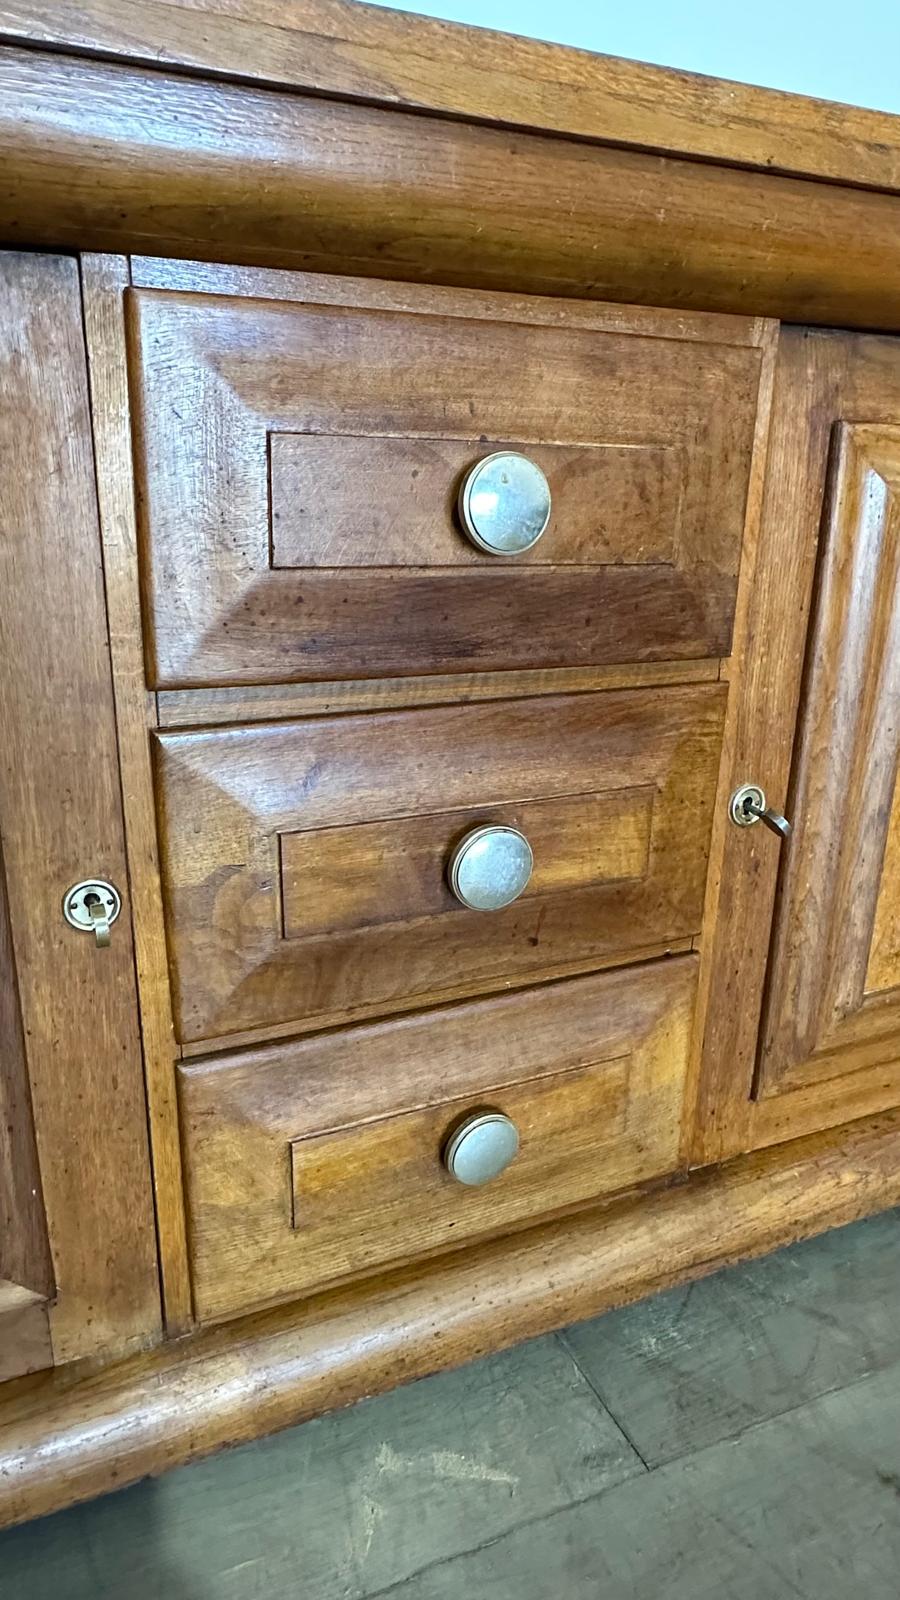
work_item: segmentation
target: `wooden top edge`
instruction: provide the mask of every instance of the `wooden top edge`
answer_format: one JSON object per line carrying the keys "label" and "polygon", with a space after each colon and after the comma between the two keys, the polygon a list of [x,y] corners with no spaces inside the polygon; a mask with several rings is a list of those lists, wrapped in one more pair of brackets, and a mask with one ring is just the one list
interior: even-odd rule
{"label": "wooden top edge", "polygon": [[0,40],[418,110],[857,186],[900,192],[900,116],[612,57],[345,0],[153,0],[89,0],[62,8],[56,0],[12,0],[0,6]]}

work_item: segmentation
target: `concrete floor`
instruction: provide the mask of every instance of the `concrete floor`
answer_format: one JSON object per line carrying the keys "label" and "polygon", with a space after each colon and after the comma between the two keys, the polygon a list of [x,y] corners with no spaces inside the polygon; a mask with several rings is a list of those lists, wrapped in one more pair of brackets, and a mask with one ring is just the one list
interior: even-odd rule
{"label": "concrete floor", "polygon": [[11,1600],[351,1600],[388,1595],[408,1600],[844,1600],[897,1600],[900,1595],[900,1212],[893,1212],[450,1374],[430,1380],[0,1537],[0,1597]]}

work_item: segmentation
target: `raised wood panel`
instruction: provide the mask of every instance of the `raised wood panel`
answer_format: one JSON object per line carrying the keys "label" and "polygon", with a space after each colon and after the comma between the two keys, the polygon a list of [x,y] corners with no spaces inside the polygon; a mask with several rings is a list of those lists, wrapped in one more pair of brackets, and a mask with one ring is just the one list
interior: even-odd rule
{"label": "raised wood panel", "polygon": [[[719,684],[661,691],[636,690],[180,733],[160,733],[156,739],[162,856],[178,1028],[183,1041],[197,1041],[290,1022],[299,1027],[491,989],[621,960],[625,953],[691,936],[699,926],[725,691]],[[444,880],[448,856],[465,825],[493,821],[536,824],[536,889],[504,910],[485,914],[458,906]],[[323,829],[344,833],[362,877],[357,890],[336,878],[329,865],[341,852],[339,837],[317,847]],[[636,792],[650,790],[653,799],[647,866],[641,856],[648,797],[638,799],[638,817],[628,820]],[[411,858],[395,866],[383,854],[385,839],[413,841]],[[388,919],[379,924],[378,898],[384,882]]]}
{"label": "raised wood panel", "polygon": [[[273,568],[436,568],[485,565],[485,555],[461,534],[456,515],[457,491],[467,469],[490,452],[516,448],[516,441],[400,438],[379,436],[272,434],[269,438],[271,558]],[[543,470],[552,490],[552,518],[544,538],[515,558],[516,566],[591,568],[626,561],[630,565],[677,563],[683,466],[680,449],[652,446],[565,446],[528,443],[527,456]]]}
{"label": "raised wood panel", "polygon": [[[135,1346],[160,1333],[159,1286],[118,767],[77,262],[68,258],[7,254],[0,256],[0,500],[0,813],[12,939],[56,1295],[50,1321],[57,1361]],[[124,904],[108,950],[66,925],[61,912],[65,890],[84,876],[109,878],[121,889]]]}
{"label": "raised wood panel", "polygon": [[[501,669],[717,655],[728,650],[760,364],[758,351],[506,321],[500,304],[494,320],[430,314],[425,293],[417,315],[309,304],[139,290],[129,294],[129,337],[150,678],[158,687],[491,668]],[[520,447],[562,446],[542,457],[563,503],[532,559],[498,558],[470,547],[452,519],[461,466],[480,458],[499,439]],[[392,487],[381,462],[372,488],[364,471],[328,499],[328,484],[283,482],[286,460],[297,470],[305,444],[298,436],[312,436],[317,458],[333,476],[346,449],[396,450],[405,460]],[[413,457],[421,464],[413,500],[402,495]],[[301,530],[316,507],[317,546]]]}
{"label": "raised wood panel", "polygon": [[768,1002],[763,1021],[758,1069],[758,1092],[768,1094],[859,1067],[894,1062],[900,1098],[900,997],[894,992],[896,952],[893,934],[900,888],[888,843],[898,824],[892,817],[898,750],[897,707],[900,683],[900,428],[844,422],[836,430],[829,496],[823,527],[818,593],[810,640],[807,682],[801,706],[790,805],[797,819],[797,834],[785,856],[774,925]]}
{"label": "raised wood panel", "polygon": [[[501,1228],[519,1208],[554,1210],[554,1195],[569,1203],[581,1184],[593,1195],[600,1148],[620,1139],[625,1132],[631,1056],[626,1056],[512,1083],[492,1081],[491,1068],[470,1087],[445,1088],[442,1103],[383,1115],[362,1124],[323,1131],[312,1129],[291,1141],[292,1226],[306,1245],[328,1237],[328,1275],[352,1275],[371,1266],[375,1235],[389,1242],[385,1248],[394,1253],[405,1235],[404,1247],[418,1254],[442,1228],[453,1243],[461,1239],[458,1210],[463,1214],[463,1236]],[[514,1123],[521,1143],[511,1166],[488,1185],[460,1194],[461,1185],[447,1173],[440,1160],[448,1136],[471,1112],[485,1108],[502,1113]]]}
{"label": "raised wood panel", "polygon": [[[180,1068],[195,1302],[200,1320],[215,1319],[383,1265],[431,1254],[671,1170],[677,1157],[695,958],[685,957],[640,968],[590,977],[509,996]],[[440,1159],[444,1139],[462,1112],[487,1104],[511,1116],[520,1127],[521,1147],[510,1168],[483,1189],[466,1189],[447,1174]]]}
{"label": "raised wood panel", "polygon": [[[445,877],[448,843],[459,839],[483,818],[483,810],[468,808],[451,812],[281,835],[281,887],[285,938],[289,939],[453,913],[457,902],[448,894]],[[655,788],[647,788],[490,806],[490,821],[495,825],[517,828],[527,836],[536,865],[519,902],[553,893],[645,878],[650,868],[650,845]]]}

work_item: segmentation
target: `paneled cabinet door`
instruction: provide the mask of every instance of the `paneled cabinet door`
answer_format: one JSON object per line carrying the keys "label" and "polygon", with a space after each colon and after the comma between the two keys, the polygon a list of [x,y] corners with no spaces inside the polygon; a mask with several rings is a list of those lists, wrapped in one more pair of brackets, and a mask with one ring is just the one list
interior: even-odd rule
{"label": "paneled cabinet door", "polygon": [[741,781],[757,781],[794,822],[791,838],[783,844],[761,826],[725,829],[720,898],[712,949],[698,1130],[699,1153],[708,1158],[738,1146],[754,1146],[900,1103],[900,795],[896,790],[900,730],[900,340],[790,331],[783,336],[756,573],[751,591],[748,632],[736,668],[731,712],[734,758],[720,801]]}
{"label": "paneled cabinet door", "polygon": [[[74,258],[0,251],[0,856],[0,1379],[68,1361],[140,1348],[160,1337],[159,1287],[134,962],[91,434],[79,269]],[[105,879],[121,891],[121,909],[107,949],[66,922],[62,906],[68,889],[83,879]]]}
{"label": "paneled cabinet door", "polygon": [[784,858],[775,911],[771,960],[757,1063],[757,1093],[764,1097],[875,1066],[894,1066],[900,1057],[900,812],[895,788],[900,711],[900,409],[897,424],[841,421],[835,424],[805,687],[801,700],[789,805],[796,819],[796,835]]}

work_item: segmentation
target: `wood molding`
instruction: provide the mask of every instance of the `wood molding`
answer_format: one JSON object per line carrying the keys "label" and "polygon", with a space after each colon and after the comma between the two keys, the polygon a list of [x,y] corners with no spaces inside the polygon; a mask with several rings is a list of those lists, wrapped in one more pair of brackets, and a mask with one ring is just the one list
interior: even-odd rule
{"label": "wood molding", "polygon": [[691,313],[650,306],[637,306],[592,300],[548,298],[533,294],[515,295],[430,285],[426,296],[418,285],[332,273],[328,275],[136,255],[129,261],[133,287],[163,289],[180,293],[269,299],[305,304],[330,305],[491,321],[500,315],[508,322],[726,345],[768,347],[778,326],[763,318],[750,318],[742,314]]}
{"label": "wood molding", "polygon": [[892,1113],[697,1173],[685,1184],[591,1211],[442,1260],[417,1273],[406,1272],[195,1335],[105,1370],[66,1371],[12,1385],[0,1413],[0,1525],[46,1514],[354,1401],[547,1331],[884,1208],[900,1202],[900,1113]]}
{"label": "wood molding", "polygon": [[[753,1073],[732,1056],[732,1006],[719,1006],[718,996],[732,984],[740,942],[723,936],[723,928],[735,927],[732,911],[735,830],[729,819],[729,801],[736,782],[735,771],[744,772],[746,741],[756,735],[755,724],[745,722],[745,682],[754,665],[754,637],[759,625],[755,609],[760,590],[767,590],[767,570],[759,558],[768,526],[763,523],[769,464],[776,379],[781,368],[782,329],[772,327],[761,370],[757,415],[730,657],[720,664],[720,678],[729,688],[710,847],[700,948],[701,956],[683,1134],[689,1164],[724,1159],[725,1149],[705,1145],[721,1116],[720,1100],[726,1100],[728,1117],[739,1120],[745,1114]],[[718,1033],[724,1033],[724,1056],[719,1052]]]}
{"label": "wood molding", "polygon": [[794,729],[799,700],[831,416],[836,408],[835,381],[827,366],[828,340],[809,339],[799,330],[783,330],[779,341],[762,501],[750,559],[742,570],[718,806],[720,822],[710,878],[716,896],[708,902],[698,1021],[699,1073],[692,1159],[696,1164],[722,1159],[752,1145],[754,1109],[750,1099],[780,854],[777,841],[766,829],[739,830],[726,820],[728,799],[738,783],[760,782],[773,804],[785,806],[790,776]]}
{"label": "wood molding", "polygon": [[91,397],[100,528],[104,554],[104,576],[122,784],[122,798],[134,928],[135,953],[156,1211],[157,1239],[166,1330],[171,1337],[189,1328],[192,1318],[174,1068],[178,1052],[173,1027],[159,869],[155,805],[150,760],[149,731],[155,719],[155,697],[145,687],[127,372],[125,358],[122,296],[129,280],[128,263],[120,258],[85,256],[81,264],[83,307]]}
{"label": "wood molding", "polygon": [[810,323],[900,330],[900,196],[525,133],[26,50],[0,47],[0,151],[5,176],[0,203],[0,240],[35,247],[141,252],[447,284],[770,316]]}
{"label": "wood molding", "polygon": [[603,668],[563,668],[369,680],[352,680],[161,691],[156,694],[158,721],[162,728],[241,724],[257,721],[288,720],[305,716],[455,704],[469,704],[523,696],[547,696],[629,688],[666,687],[716,681],[721,670],[718,658],[696,660],[645,662]]}
{"label": "wood molding", "polygon": [[342,0],[228,0],[227,5],[210,0],[84,0],[78,7],[60,7],[57,0],[20,0],[0,7],[0,38],[147,65],[442,114],[727,163],[891,190],[900,190],[900,119],[888,114],[656,66]]}

